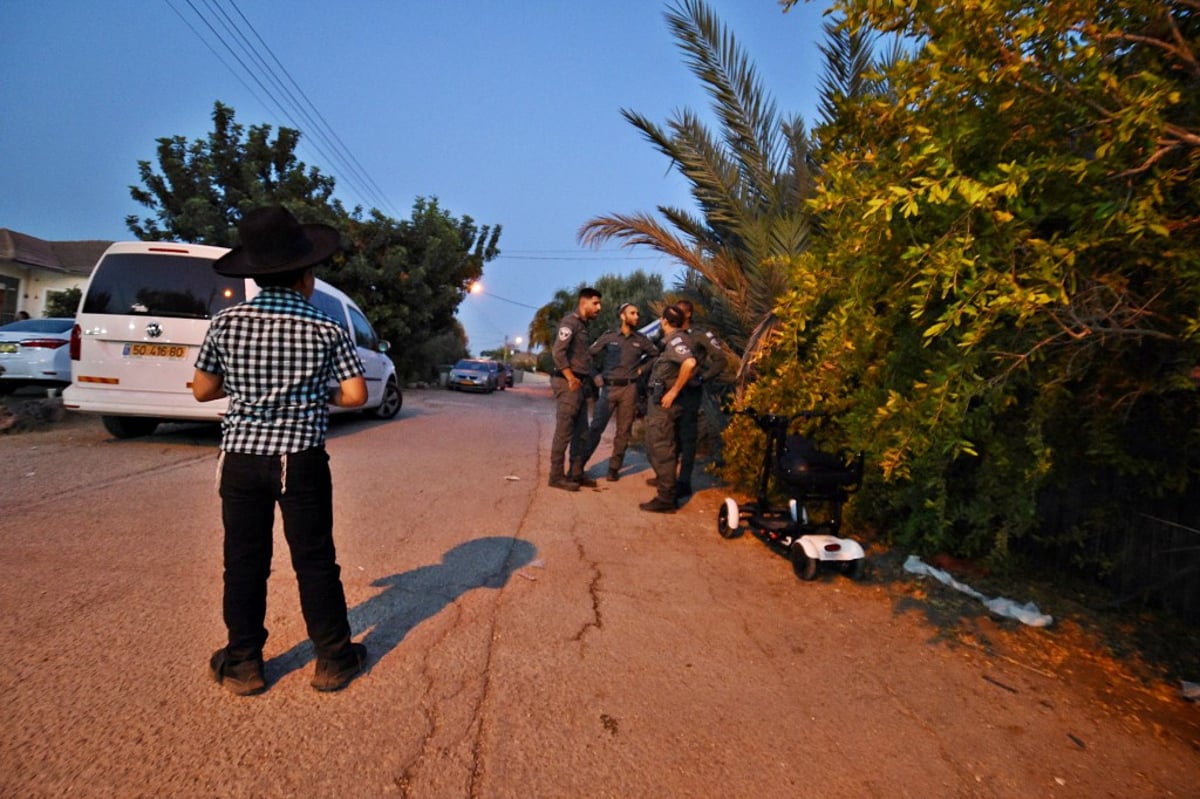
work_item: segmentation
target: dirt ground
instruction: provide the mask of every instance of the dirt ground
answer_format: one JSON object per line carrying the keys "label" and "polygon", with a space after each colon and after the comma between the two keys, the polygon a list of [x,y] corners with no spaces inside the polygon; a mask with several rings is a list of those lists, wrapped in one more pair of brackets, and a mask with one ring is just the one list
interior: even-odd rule
{"label": "dirt ground", "polygon": [[[930,557],[930,564],[945,567],[959,580],[989,596],[1006,596],[1019,602],[1034,601],[1042,612],[1054,615],[1054,625],[1038,630],[990,613],[979,601],[930,578],[915,577],[903,569],[906,553],[891,550],[877,542],[869,542],[870,569],[861,585],[847,585],[843,594],[835,583],[820,591],[822,606],[830,614],[843,607],[858,613],[856,625],[823,626],[818,624],[797,627],[812,636],[803,654],[813,662],[824,662],[832,668],[847,659],[835,643],[850,639],[865,629],[894,636],[872,642],[872,662],[882,661],[866,678],[852,724],[806,717],[801,721],[819,731],[848,729],[867,736],[857,744],[875,746],[884,741],[901,751],[910,741],[898,745],[895,734],[870,727],[890,723],[867,699],[885,696],[906,711],[924,706],[919,701],[943,701],[957,727],[946,739],[992,741],[1006,737],[1039,743],[1058,740],[1066,750],[1077,750],[1079,769],[1092,769],[1090,776],[1062,774],[1071,781],[1059,792],[1039,795],[1122,795],[1112,789],[1107,793],[1095,789],[1108,785],[1108,777],[1093,764],[1105,752],[1121,752],[1125,727],[1145,740],[1145,729],[1151,729],[1175,782],[1174,795],[1189,795],[1178,787],[1189,782],[1180,769],[1180,744],[1196,756],[1200,755],[1200,706],[1181,696],[1181,680],[1200,684],[1200,631],[1158,613],[1130,607],[1110,608],[1110,598],[1097,589],[1040,576],[997,576],[971,571],[971,564],[949,564]],[[755,716],[754,733],[765,734],[776,729],[789,733],[805,725],[793,719],[779,720],[766,713],[746,713],[743,706],[759,699],[768,709],[783,700],[770,694],[760,697],[756,684],[738,683],[738,703],[726,706],[727,686],[706,681],[706,674],[723,671],[717,665],[727,665],[725,654],[698,654],[677,641],[674,654],[685,653],[689,658],[678,668],[669,668],[671,657],[654,652],[655,644],[671,653],[671,639],[639,637],[622,640],[617,632],[625,629],[647,637],[652,629],[663,635],[682,635],[670,625],[641,627],[649,622],[638,610],[662,595],[661,609],[672,622],[684,627],[692,621],[684,606],[670,601],[671,583],[656,587],[643,570],[656,569],[682,580],[697,572],[705,576],[709,565],[715,573],[730,569],[753,570],[761,555],[751,543],[711,546],[716,537],[706,514],[703,532],[690,530],[691,519],[682,512],[670,521],[686,532],[675,536],[682,545],[704,540],[702,551],[713,563],[699,563],[689,548],[662,548],[659,541],[633,534],[620,538],[620,530],[608,530],[607,550],[598,541],[588,555],[601,561],[607,591],[593,590],[593,601],[604,600],[605,642],[623,647],[614,658],[602,646],[579,645],[586,655],[580,657],[588,678],[555,683],[545,676],[556,672],[557,659],[574,663],[574,638],[558,636],[569,642],[559,649],[547,649],[540,659],[527,659],[533,642],[547,642],[546,625],[567,623],[562,618],[570,603],[558,601],[572,595],[555,593],[577,586],[578,576],[566,569],[573,547],[584,547],[571,537],[544,531],[568,529],[568,525],[539,516],[539,524],[525,524],[526,535],[538,537],[540,557],[547,565],[511,582],[494,625],[486,627],[489,636],[501,634],[488,662],[487,674],[493,674],[497,685],[541,685],[543,690],[531,708],[563,708],[559,715],[541,709],[540,722],[549,724],[560,716],[573,718],[579,707],[590,709],[601,705],[583,702],[571,686],[587,685],[586,694],[604,693],[599,739],[607,749],[588,739],[595,751],[611,753],[629,745],[631,762],[645,755],[647,747],[661,747],[665,731],[677,728],[658,716],[637,718],[641,706],[628,696],[628,687],[604,681],[604,675],[638,671],[648,675],[639,690],[670,692],[680,667],[692,675],[679,683],[683,695],[696,701],[697,707],[721,710],[734,730],[743,716]],[[497,740],[490,739],[491,727],[464,738],[495,754],[486,786],[526,785],[530,775],[546,773],[547,762],[515,763],[503,741],[519,733],[539,741],[536,726],[522,727],[527,721],[519,693],[496,698],[487,719],[497,719]],[[20,437],[22,445],[47,450],[55,444],[83,438],[95,439],[100,423],[95,417],[54,414],[53,401],[24,397],[35,404],[0,438]],[[394,654],[379,661],[371,679],[359,685],[360,708],[347,703],[347,713],[373,714],[389,704],[378,700],[385,696],[399,706],[412,699],[407,688],[417,677],[403,670],[421,665]],[[482,610],[468,597],[455,605],[455,613],[438,613],[432,624],[414,630],[407,644],[398,651],[437,651],[434,642],[458,640],[448,632],[466,623]],[[747,628],[738,633],[737,641],[769,642],[753,660],[766,660],[774,668],[771,652],[795,641],[779,635],[779,626],[774,620],[748,618],[737,622]],[[727,625],[740,618],[736,611],[724,616],[718,610],[743,599],[739,581],[731,577],[715,583],[719,598],[712,601],[712,613],[697,631],[722,618]],[[984,679],[988,685],[973,701],[986,703],[983,713],[959,713],[972,698],[971,692],[961,692],[966,681],[955,678],[956,661],[987,662],[997,668],[969,668],[973,679]],[[934,781],[907,786],[909,793],[893,785],[875,795],[1022,795],[1001,788],[978,787],[978,792],[948,793],[947,784]],[[573,513],[578,500],[593,501],[587,508],[593,514],[621,496],[615,491],[566,497],[555,495],[537,501],[566,513]],[[895,757],[895,752],[876,753],[875,763],[881,775],[904,775],[931,781],[929,774],[911,774],[912,765]],[[784,562],[766,579],[756,576],[758,589],[793,595],[797,588]],[[1019,729],[1001,733],[980,734],[978,727],[1011,708],[1021,709]],[[222,694],[198,700],[187,691],[210,689],[200,682],[184,684],[180,707],[206,708],[205,701],[223,713]],[[278,702],[281,717],[294,712],[293,687],[284,678],[267,699]],[[928,691],[902,702],[884,691],[893,676],[900,685],[894,691],[926,689],[931,685],[943,685],[944,697]],[[686,739],[707,761],[689,763],[689,770],[705,767],[718,774],[720,764],[711,760],[725,755],[705,749],[693,738]],[[447,772],[443,755],[412,761],[427,769],[428,780]],[[923,657],[912,657],[906,640],[915,634],[926,637],[931,629],[936,648],[918,648]],[[1061,702],[1066,695],[1073,704],[1078,700],[1105,713],[1092,714],[1065,707],[1057,715],[1050,703]],[[605,783],[612,791],[598,791],[591,795],[655,795],[635,788],[620,794],[620,781]],[[273,721],[271,703],[256,704],[256,714],[245,713],[247,723],[259,723],[259,714]],[[439,662],[427,673],[442,675],[439,680],[453,678],[457,670]],[[568,750],[559,740],[551,740],[561,729],[548,726],[547,743],[551,751]],[[771,772],[746,778],[746,785],[773,785]],[[656,710],[668,704],[650,693],[643,693],[641,703]],[[861,783],[848,783],[844,790],[823,795],[863,795]],[[413,415],[408,427],[395,427],[408,435],[418,435],[420,415]],[[1104,725],[1088,727],[1078,719],[1104,716]],[[557,612],[535,612],[535,600],[544,601]],[[1050,677],[1055,690],[1035,691],[1029,685],[1045,684]],[[1002,759],[1004,769],[1020,770],[1021,762]],[[396,740],[410,740],[410,730],[397,728]],[[380,557],[376,549],[364,549],[366,562]],[[696,787],[683,776],[678,776],[672,785]],[[456,795],[425,792],[402,790],[401,795]],[[748,757],[754,746],[737,747],[738,757]],[[1151,756],[1138,762],[1149,770],[1156,747],[1150,746]],[[618,489],[642,488],[640,483],[621,481]],[[396,566],[396,572],[417,575],[422,570]],[[643,788],[655,782],[651,777],[642,775],[643,782],[630,783]],[[437,703],[439,712],[457,708],[453,702]],[[601,624],[599,619],[583,628],[598,634]],[[928,764],[932,774],[941,774],[941,764]],[[992,764],[986,763],[976,770],[989,775]],[[945,650],[958,651],[962,657],[943,656]],[[883,617],[897,619],[895,624],[877,623]],[[680,787],[675,795],[698,795]],[[1074,720],[1071,726],[1062,727],[1063,716]],[[373,723],[386,729],[386,721],[372,718]],[[1112,716],[1121,721],[1115,728],[1107,722]],[[456,652],[454,663],[469,661]],[[590,531],[590,523],[581,517],[579,523]],[[608,780],[620,772],[607,768]],[[634,554],[624,555],[622,547],[631,547]],[[1013,785],[1029,785],[1014,776]],[[1200,756],[1194,762],[1196,773],[1200,772]],[[419,719],[420,714],[395,714]],[[553,774],[576,774],[572,769]],[[1031,680],[1021,680],[1021,673],[1030,675]],[[1165,795],[1161,791],[1137,795]],[[929,740],[944,740],[933,733]],[[431,744],[430,752],[443,752]],[[725,795],[751,795],[734,791]],[[1162,788],[1163,781],[1149,783]],[[624,715],[611,708],[624,708]],[[787,652],[778,656],[786,662]],[[413,785],[422,785],[417,776]],[[504,419],[524,419],[515,415]]]}
{"label": "dirt ground", "polygon": [[[972,649],[1036,674],[1065,680],[1119,715],[1149,723],[1163,735],[1179,736],[1200,753],[1200,704],[1183,698],[1182,682],[1200,683],[1200,630],[1163,613],[1148,610],[1107,608],[1110,599],[1099,587],[1074,585],[1055,585],[1035,576],[1023,579],[1011,577],[998,578],[961,572],[952,575],[987,596],[1005,596],[1022,602],[1031,601],[1055,619],[1044,635],[1032,636],[1020,622],[991,614],[979,601],[931,579],[916,579],[901,568],[906,556],[894,551],[873,553],[874,578],[888,584],[896,604],[918,610],[938,629],[942,641],[952,646]],[[1001,690],[1014,690],[1009,686],[996,684]]]}

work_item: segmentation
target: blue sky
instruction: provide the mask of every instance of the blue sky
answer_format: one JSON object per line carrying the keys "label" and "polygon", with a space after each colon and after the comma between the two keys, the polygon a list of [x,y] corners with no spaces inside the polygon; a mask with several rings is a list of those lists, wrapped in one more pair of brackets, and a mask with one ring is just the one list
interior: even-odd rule
{"label": "blue sky", "polygon": [[[155,159],[156,138],[176,135],[202,139],[211,129],[212,104],[218,100],[235,109],[239,124],[308,127],[285,117],[213,36],[194,9],[244,16],[319,113],[374,185],[345,176],[336,154],[310,131],[299,147],[300,159],[339,180],[336,195],[348,206],[381,204],[388,215],[406,219],[416,197],[434,197],[452,214],[503,227],[500,257],[485,266],[483,294],[468,296],[459,314],[474,353],[526,334],[533,312],[560,288],[638,269],[663,275],[670,286],[677,266],[647,251],[610,248],[598,252],[578,246],[575,233],[586,220],[599,214],[651,211],[660,204],[692,207],[684,182],[619,113],[627,107],[663,124],[680,107],[708,114],[709,101],[688,70],[663,17],[667,5],[657,0],[534,0],[437,2],[260,0],[0,0],[0,108],[0,159],[3,163],[0,226],[47,239],[129,239],[124,216],[148,212],[130,200],[128,186],[138,183],[137,161]],[[813,120],[822,61],[818,48],[825,0],[799,5],[785,15],[774,0],[709,0],[714,11],[747,51],[781,111]]]}

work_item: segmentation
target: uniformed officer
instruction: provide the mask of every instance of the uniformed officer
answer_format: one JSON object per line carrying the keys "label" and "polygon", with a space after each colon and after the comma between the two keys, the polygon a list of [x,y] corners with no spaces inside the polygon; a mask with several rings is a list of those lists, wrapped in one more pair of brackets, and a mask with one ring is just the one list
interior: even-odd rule
{"label": "uniformed officer", "polygon": [[676,509],[676,439],[682,409],[676,400],[696,368],[697,362],[682,331],[685,317],[678,307],[670,306],[664,310],[661,322],[664,338],[663,350],[650,369],[650,392],[646,421],[646,442],[648,456],[656,477],[657,494],[654,499],[639,505],[642,510],[672,514]]}
{"label": "uniformed officer", "polygon": [[[589,343],[586,325],[599,314],[601,307],[601,293],[594,288],[584,287],[579,291],[577,309],[565,315],[560,323],[552,350],[554,370],[550,383],[556,399],[556,424],[551,453],[549,486],[570,491],[578,491],[581,485],[595,486],[596,482],[583,474],[583,464],[585,440],[588,425],[587,412],[587,387],[584,382],[591,380],[592,358],[588,351]],[[563,467],[569,446],[571,462],[569,476]]]}
{"label": "uniformed officer", "polygon": [[595,451],[614,411],[616,415],[616,430],[606,478],[609,482],[618,480],[634,419],[639,379],[657,352],[657,347],[643,334],[637,330],[639,311],[633,303],[623,303],[618,310],[620,328],[603,333],[589,348],[590,355],[601,357],[601,372],[597,379],[599,383],[599,396],[593,410],[593,417],[587,433],[584,461],[585,465]]}
{"label": "uniformed officer", "polygon": [[711,330],[693,324],[693,304],[687,300],[680,300],[675,305],[683,314],[683,333],[697,362],[696,370],[680,394],[681,414],[678,439],[679,467],[676,491],[678,498],[689,496],[692,492],[691,479],[694,466],[699,429],[699,413],[704,397],[705,383],[711,384],[725,369],[728,350]]}

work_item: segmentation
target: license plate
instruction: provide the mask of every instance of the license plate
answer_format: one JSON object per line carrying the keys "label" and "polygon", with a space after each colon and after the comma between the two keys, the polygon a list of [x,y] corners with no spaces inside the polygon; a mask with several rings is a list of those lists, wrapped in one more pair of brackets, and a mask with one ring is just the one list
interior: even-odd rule
{"label": "license plate", "polygon": [[18,345],[14,343],[9,343],[0,343],[0,353],[11,354],[18,352]]}
{"label": "license plate", "polygon": [[157,358],[180,359],[186,357],[188,347],[181,345],[151,344],[128,343],[124,345],[123,353],[124,357],[144,358],[142,357]]}

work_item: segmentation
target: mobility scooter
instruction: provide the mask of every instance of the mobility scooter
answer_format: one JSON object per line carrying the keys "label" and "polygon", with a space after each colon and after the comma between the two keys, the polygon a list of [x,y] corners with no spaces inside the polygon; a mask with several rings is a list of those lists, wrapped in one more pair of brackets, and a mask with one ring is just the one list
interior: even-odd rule
{"label": "mobility scooter", "polygon": [[[865,553],[859,542],[839,536],[842,506],[861,484],[863,472],[863,453],[853,457],[822,452],[806,437],[788,433],[792,423],[801,419],[808,421],[826,415],[815,411],[806,411],[791,415],[764,414],[749,408],[734,412],[751,418],[767,437],[759,479],[756,501],[740,505],[732,498],[726,498],[719,509],[718,530],[723,538],[735,538],[741,534],[743,524],[759,537],[788,556],[798,577],[807,581],[815,579],[821,564],[830,564],[852,579],[861,578]],[[776,496],[786,497],[787,505],[771,504],[773,482]]]}

